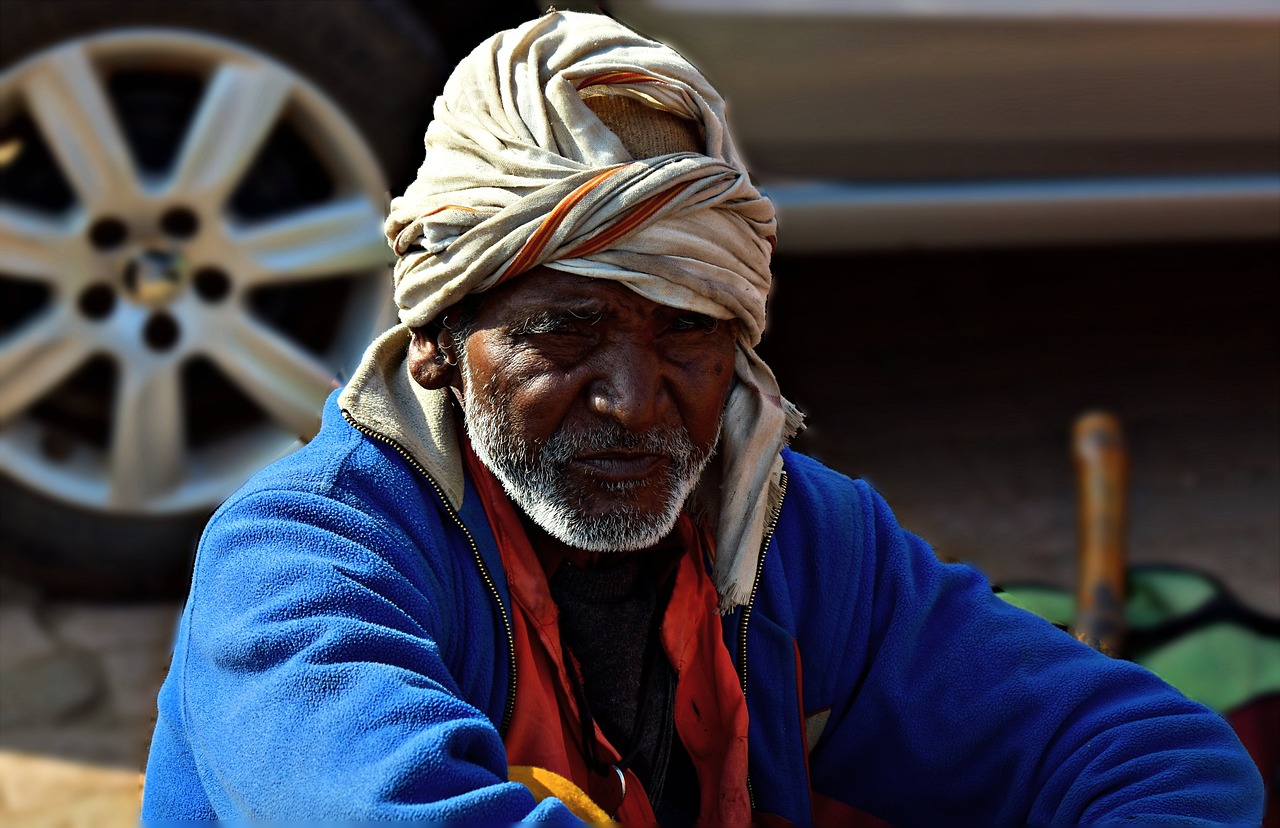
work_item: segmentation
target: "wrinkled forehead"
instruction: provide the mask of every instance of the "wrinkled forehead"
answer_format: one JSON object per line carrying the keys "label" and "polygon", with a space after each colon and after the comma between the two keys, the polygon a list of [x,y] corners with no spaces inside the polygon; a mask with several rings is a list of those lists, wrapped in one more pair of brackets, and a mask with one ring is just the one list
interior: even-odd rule
{"label": "wrinkled forehead", "polygon": [[519,314],[533,310],[598,306],[616,294],[628,291],[618,283],[582,275],[562,272],[545,266],[538,266],[493,290],[481,295],[487,310],[505,315],[512,313]]}
{"label": "wrinkled forehead", "polygon": [[603,325],[623,315],[633,318],[644,317],[659,317],[697,313],[687,308],[659,303],[633,290],[625,283],[565,272],[541,265],[506,284],[485,293],[471,295],[444,316],[465,319],[470,323],[481,322],[488,325],[515,325],[565,314],[599,319]]}

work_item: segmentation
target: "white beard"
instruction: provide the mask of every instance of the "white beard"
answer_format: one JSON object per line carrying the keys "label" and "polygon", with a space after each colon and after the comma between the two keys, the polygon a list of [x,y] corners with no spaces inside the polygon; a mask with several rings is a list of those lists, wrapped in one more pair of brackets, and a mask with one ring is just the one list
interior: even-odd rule
{"label": "white beard", "polygon": [[[594,552],[614,552],[644,549],[654,545],[671,532],[685,503],[714,452],[720,435],[706,452],[698,452],[685,428],[656,428],[636,434],[610,419],[591,431],[558,430],[539,448],[535,442],[523,441],[510,421],[507,401],[490,386],[477,393],[464,357],[461,367],[467,377],[467,392],[463,395],[464,423],[476,455],[501,483],[508,496],[536,525],[568,546]],[[602,515],[587,515],[586,493],[574,491],[566,473],[572,459],[585,451],[640,450],[664,455],[671,460],[659,482],[665,498],[660,509],[649,512],[620,498]],[[600,489],[620,496],[653,484],[653,480],[599,482]]]}

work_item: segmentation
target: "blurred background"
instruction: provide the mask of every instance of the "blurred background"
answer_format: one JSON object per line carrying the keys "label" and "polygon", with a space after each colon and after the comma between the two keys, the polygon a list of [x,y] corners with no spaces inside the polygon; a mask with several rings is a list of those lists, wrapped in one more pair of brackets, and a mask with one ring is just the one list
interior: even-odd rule
{"label": "blurred background", "polygon": [[[1117,415],[1127,436],[1129,559],[1204,569],[1259,618],[1280,618],[1280,0],[623,0],[555,6],[604,11],[682,51],[725,93],[739,145],[781,214],[770,325],[761,351],[810,420],[796,447],[873,484],[941,556],[977,565],[994,583],[1037,582],[1074,588],[1079,534],[1069,429],[1080,413],[1103,408]],[[314,434],[323,397],[346,378],[372,336],[391,322],[389,254],[379,231],[387,199],[413,179],[433,99],[453,63],[488,34],[538,14],[535,2],[396,0],[133,2],[3,0],[0,18],[0,816],[10,825],[134,823],[139,777],[195,540],[209,511],[252,472]]]}

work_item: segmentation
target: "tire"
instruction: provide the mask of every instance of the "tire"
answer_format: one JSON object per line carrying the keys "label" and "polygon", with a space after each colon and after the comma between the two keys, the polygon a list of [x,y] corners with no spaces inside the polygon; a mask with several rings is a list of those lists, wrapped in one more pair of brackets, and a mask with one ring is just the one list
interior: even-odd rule
{"label": "tire", "polygon": [[175,595],[185,587],[197,532],[213,508],[255,470],[315,433],[323,398],[352,371],[369,339],[392,320],[388,255],[380,231],[387,190],[403,188],[421,159],[421,137],[448,64],[445,51],[417,16],[393,2],[21,2],[6,0],[0,50],[0,151],[17,155],[0,161],[0,568],[61,595],[138,598]]}

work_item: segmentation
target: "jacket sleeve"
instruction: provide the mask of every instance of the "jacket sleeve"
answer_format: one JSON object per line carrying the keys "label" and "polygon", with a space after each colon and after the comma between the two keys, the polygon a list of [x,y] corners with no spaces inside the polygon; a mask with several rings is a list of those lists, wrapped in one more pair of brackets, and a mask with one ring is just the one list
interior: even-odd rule
{"label": "jacket sleeve", "polygon": [[[819,565],[810,564],[809,589],[810,626],[799,621],[806,711],[829,710],[829,718],[809,757],[814,791],[899,824],[1082,824],[1132,820],[1141,823],[1256,824],[1261,817],[1262,787],[1256,768],[1223,718],[1188,699],[1143,668],[1098,654],[1048,623],[997,598],[980,573],[964,565],[940,563],[924,542],[900,528],[883,500],[865,484],[842,479],[818,498],[795,504],[802,521],[819,519],[824,542],[841,536],[845,548],[832,547]],[[838,504],[848,513],[833,515],[823,510]]]}
{"label": "jacket sleeve", "polygon": [[[465,701],[442,656],[462,621],[452,598],[455,577],[439,555],[424,555],[394,521],[313,492],[258,492],[220,510],[205,533],[168,683],[163,691],[157,736],[186,742],[181,760],[159,761],[153,747],[152,765],[160,780],[182,761],[192,765],[212,811],[219,817],[256,820],[385,819],[510,823],[524,821],[582,824],[558,799],[536,803],[527,787],[508,781],[505,752],[495,727],[480,710]],[[149,783],[143,817],[162,818],[172,793]],[[488,654],[495,642],[474,642]]]}

